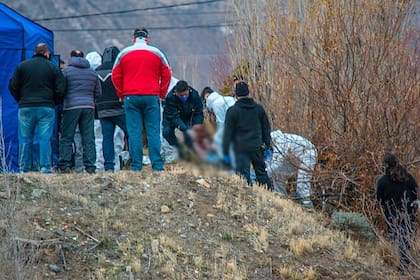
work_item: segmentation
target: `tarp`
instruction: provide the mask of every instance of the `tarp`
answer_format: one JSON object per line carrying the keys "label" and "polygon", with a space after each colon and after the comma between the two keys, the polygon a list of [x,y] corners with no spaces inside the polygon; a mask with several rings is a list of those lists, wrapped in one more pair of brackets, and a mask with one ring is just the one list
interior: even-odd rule
{"label": "tarp", "polygon": [[0,93],[1,112],[0,135],[2,140],[0,147],[2,162],[0,169],[2,171],[17,171],[18,163],[18,122],[17,117],[18,105],[11,95],[8,89],[9,81],[17,65],[24,60],[32,57],[35,47],[40,43],[44,43],[48,45],[51,53],[54,53],[54,40],[52,31],[51,31],[23,16],[4,4],[0,2]]}

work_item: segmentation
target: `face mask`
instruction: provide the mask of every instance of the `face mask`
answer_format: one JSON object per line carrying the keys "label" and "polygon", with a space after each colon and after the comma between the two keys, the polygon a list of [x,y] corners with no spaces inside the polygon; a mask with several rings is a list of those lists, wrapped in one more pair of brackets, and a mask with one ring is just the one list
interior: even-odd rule
{"label": "face mask", "polygon": [[189,96],[187,95],[185,96],[177,96],[180,101],[184,103],[188,102],[187,101]]}

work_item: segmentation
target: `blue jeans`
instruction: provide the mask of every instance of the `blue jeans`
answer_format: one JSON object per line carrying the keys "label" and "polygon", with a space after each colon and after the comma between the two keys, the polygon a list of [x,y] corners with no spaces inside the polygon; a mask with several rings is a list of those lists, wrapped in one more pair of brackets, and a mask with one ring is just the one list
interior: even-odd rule
{"label": "blue jeans", "polygon": [[160,171],[164,169],[164,162],[160,154],[161,145],[160,132],[160,123],[161,119],[160,110],[159,97],[150,95],[129,95],[124,98],[124,109],[125,109],[129,148],[131,159],[131,170],[136,171],[140,171],[142,168],[143,150],[142,133],[143,123],[146,129],[149,155],[152,165],[152,169],[155,171]]}
{"label": "blue jeans", "polygon": [[104,167],[105,171],[109,171],[114,170],[115,153],[114,140],[114,135],[116,126],[119,126],[127,137],[127,131],[125,115],[119,115],[117,116],[102,118],[100,120],[102,128],[103,140],[102,144],[104,160]]}
{"label": "blue jeans", "polygon": [[86,108],[78,109],[64,110],[62,119],[61,134],[59,150],[59,166],[61,170],[70,169],[72,165],[73,143],[77,125],[79,125],[80,132],[82,140],[83,152],[83,163],[86,171],[90,173],[95,172],[96,151],[95,147],[94,124],[94,109]]}
{"label": "blue jeans", "polygon": [[40,167],[43,172],[51,172],[51,140],[55,116],[55,112],[54,108],[48,107],[27,107],[18,109],[19,131],[19,170],[22,172],[27,172],[32,170],[32,151],[34,136],[36,130],[37,137],[39,144],[39,159]]}

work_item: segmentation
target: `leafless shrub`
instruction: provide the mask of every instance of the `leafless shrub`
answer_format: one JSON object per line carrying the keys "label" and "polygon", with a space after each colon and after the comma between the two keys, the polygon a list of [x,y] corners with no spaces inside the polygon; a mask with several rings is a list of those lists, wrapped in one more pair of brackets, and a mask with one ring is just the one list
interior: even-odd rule
{"label": "leafless shrub", "polygon": [[362,203],[359,197],[370,192],[376,175],[379,171],[379,165],[376,161],[385,149],[392,149],[401,155],[401,160],[418,174],[420,147],[418,143],[420,129],[418,104],[420,104],[418,67],[419,63],[419,53],[412,41],[417,42],[419,35],[409,28],[414,1],[396,1],[392,0],[378,1],[315,0],[285,1],[247,1],[231,0],[239,22],[234,31],[231,58],[235,70],[241,73],[249,83],[256,99],[264,104],[270,113],[273,123],[273,128],[302,135],[311,140],[318,147],[319,157],[326,161],[318,176],[318,181],[337,194],[343,194],[339,205],[360,212]]}

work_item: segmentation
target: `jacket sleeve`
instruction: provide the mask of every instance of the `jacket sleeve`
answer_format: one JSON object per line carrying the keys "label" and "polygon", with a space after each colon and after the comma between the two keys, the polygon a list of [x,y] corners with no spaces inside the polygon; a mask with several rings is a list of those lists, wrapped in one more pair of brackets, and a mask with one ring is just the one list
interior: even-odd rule
{"label": "jacket sleeve", "polygon": [[9,82],[9,90],[14,99],[19,103],[20,97],[20,89],[19,66],[15,71],[12,77]]}
{"label": "jacket sleeve", "polygon": [[235,124],[234,117],[234,112],[229,108],[226,114],[224,131],[223,135],[222,150],[224,155],[228,154],[229,152],[229,148],[233,139],[234,127],[234,122]]}
{"label": "jacket sleeve", "polygon": [[198,92],[193,89],[194,99],[194,108],[195,110],[192,122],[193,125],[198,124],[203,124],[204,122],[203,105],[200,97],[198,94]]}
{"label": "jacket sleeve", "polygon": [[111,78],[115,88],[117,94],[120,99],[124,98],[123,97],[123,91],[122,93],[123,87],[123,83],[122,70],[121,65],[119,60],[114,66],[112,70],[112,73]]}
{"label": "jacket sleeve", "polygon": [[271,130],[271,126],[267,115],[263,107],[261,105],[261,117],[260,117],[262,133],[262,138],[263,142],[266,146],[267,147],[271,147],[271,136],[270,134]]}
{"label": "jacket sleeve", "polygon": [[165,98],[167,94],[171,79],[171,70],[169,66],[162,63],[161,70],[161,74],[160,93],[160,98],[163,99]]}
{"label": "jacket sleeve", "polygon": [[168,96],[165,101],[165,106],[164,110],[165,110],[164,116],[166,120],[167,121],[173,126],[180,129],[182,131],[188,130],[187,129],[187,127],[183,122],[180,117],[180,115],[174,99],[170,96]]}
{"label": "jacket sleeve", "polygon": [[57,67],[55,71],[56,71],[55,78],[54,87],[54,100],[56,105],[61,104],[63,103],[66,87],[66,79],[64,76],[62,71]]}
{"label": "jacket sleeve", "polygon": [[95,98],[98,98],[102,96],[102,89],[100,81],[97,75],[96,77],[96,82],[95,91],[95,95],[94,93]]}

